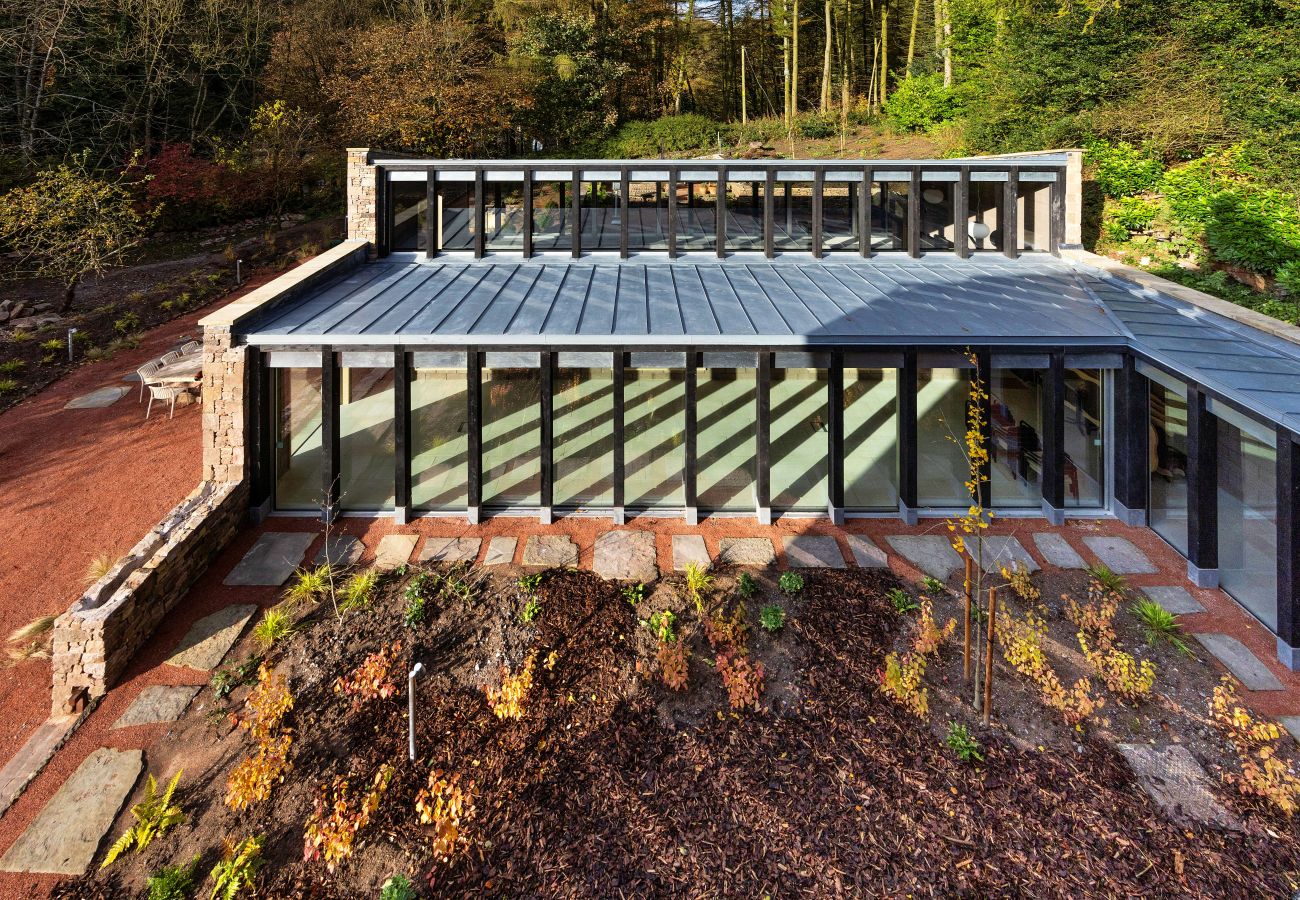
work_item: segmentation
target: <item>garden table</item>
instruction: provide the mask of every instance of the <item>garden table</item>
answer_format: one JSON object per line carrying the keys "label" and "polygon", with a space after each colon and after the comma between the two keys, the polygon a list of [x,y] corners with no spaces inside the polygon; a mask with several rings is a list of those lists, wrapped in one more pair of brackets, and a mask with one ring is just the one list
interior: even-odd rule
{"label": "garden table", "polygon": [[184,355],[184,356],[165,364],[146,380],[148,384],[188,384],[199,380],[202,372],[202,351]]}

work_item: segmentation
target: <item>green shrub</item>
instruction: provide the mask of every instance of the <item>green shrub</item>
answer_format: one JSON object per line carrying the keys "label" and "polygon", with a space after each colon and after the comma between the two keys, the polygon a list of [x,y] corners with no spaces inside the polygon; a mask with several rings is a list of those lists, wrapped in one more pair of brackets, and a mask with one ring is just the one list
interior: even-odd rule
{"label": "green shrub", "polygon": [[808,114],[797,117],[794,122],[794,127],[801,137],[808,139],[823,139],[835,136],[838,132],[838,123],[831,117],[814,114]]}
{"label": "green shrub", "polygon": [[0,375],[15,375],[25,368],[26,362],[20,359],[12,359],[0,364]]}
{"label": "green shrub", "polygon": [[125,335],[136,331],[140,325],[140,320],[138,315],[134,312],[128,312],[113,322],[114,330],[120,334]]}
{"label": "green shrub", "polygon": [[802,575],[793,571],[785,571],[780,577],[778,581],[778,585],[781,591],[788,595],[797,595],[804,589],[804,579]]}
{"label": "green shrub", "polygon": [[410,879],[402,874],[395,874],[385,881],[381,888],[380,900],[416,900],[417,894]]}
{"label": "green shrub", "polygon": [[982,762],[983,758],[979,744],[972,736],[965,726],[955,722],[951,722],[945,737],[945,744],[964,762]]}
{"label": "green shrub", "polygon": [[165,866],[149,877],[147,882],[148,900],[187,900],[192,896],[196,886],[195,879],[199,857],[195,857],[187,866]]}
{"label": "green shrub", "polygon": [[1283,265],[1276,272],[1277,283],[1290,296],[1300,300],[1300,258]]}
{"label": "green shrub", "polygon": [[1287,263],[1300,259],[1300,212],[1297,208],[1295,196],[1279,190],[1269,189],[1248,190],[1239,188],[1220,191],[1211,197],[1209,203],[1209,217],[1205,225],[1205,241],[1217,259],[1257,272],[1272,273]]}
{"label": "green shrub", "polygon": [[784,626],[786,618],[786,613],[780,606],[773,604],[762,607],[760,614],[760,623],[765,630],[770,633],[775,633],[781,631]]}
{"label": "green shrub", "polygon": [[1106,197],[1119,198],[1155,190],[1160,181],[1163,170],[1161,160],[1123,141],[1113,145],[1103,141],[1093,141],[1085,146],[1085,161],[1094,168],[1094,179]]}
{"label": "green shrub", "polygon": [[0,379],[0,395],[15,392],[20,388],[20,384],[17,380],[10,378]]}
{"label": "green shrub", "polygon": [[676,116],[665,116],[652,121],[636,121],[625,123],[606,144],[606,155],[621,158],[642,158],[716,147],[720,137],[723,143],[730,143],[731,128],[699,114],[690,113]]}
{"label": "green shrub", "polygon": [[1112,204],[1108,204],[1109,219],[1123,228],[1126,233],[1149,231],[1159,209],[1155,203],[1135,196],[1129,196],[1120,199]]}
{"label": "green shrub", "polygon": [[958,98],[952,89],[944,87],[941,73],[907,77],[897,85],[883,107],[884,116],[891,126],[900,131],[924,131],[955,117],[960,110]]}

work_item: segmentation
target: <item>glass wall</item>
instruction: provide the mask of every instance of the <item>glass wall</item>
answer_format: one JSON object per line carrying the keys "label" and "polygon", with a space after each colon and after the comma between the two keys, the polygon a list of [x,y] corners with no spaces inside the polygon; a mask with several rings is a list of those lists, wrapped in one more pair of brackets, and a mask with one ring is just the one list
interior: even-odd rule
{"label": "glass wall", "polygon": [[395,448],[393,372],[392,368],[342,368],[340,374],[340,507],[346,510],[390,510],[394,507],[395,485]]}
{"label": "glass wall", "polygon": [[613,498],[613,370],[609,368],[564,368],[557,371],[554,398],[554,472],[553,503],[557,506],[612,506]]}
{"label": "glass wall", "polygon": [[793,182],[788,181],[774,183],[774,210],[773,219],[774,247],[776,251],[812,250],[813,204],[813,184],[809,182]]}
{"label": "glass wall", "polygon": [[278,509],[288,510],[319,509],[323,496],[323,462],[321,423],[321,369],[280,368],[271,370],[274,376],[275,452],[275,504]]}
{"label": "glass wall", "polygon": [[917,405],[918,505],[922,507],[967,507],[970,499],[965,487],[969,474],[963,438],[966,430],[966,414],[969,385],[972,370],[963,368],[922,369],[918,370]]}
{"label": "glass wall", "polygon": [[677,250],[682,251],[715,251],[717,246],[716,234],[717,222],[716,210],[717,182],[684,182],[679,184],[676,210],[677,222]]}
{"label": "glass wall", "polygon": [[698,502],[701,509],[725,511],[755,510],[756,506],[754,490],[756,430],[756,382],[754,369],[715,368],[699,370],[697,394],[697,480]]}
{"label": "glass wall", "polygon": [[1067,508],[1100,508],[1106,503],[1106,422],[1104,404],[1103,371],[1098,369],[1065,369],[1064,420],[1064,474],[1065,480],[1064,503]]}
{"label": "glass wall", "polygon": [[995,368],[991,372],[990,398],[991,505],[998,507],[1039,507],[1042,499],[1041,476],[1042,450],[1042,391],[1044,370]]}
{"label": "glass wall", "polygon": [[740,251],[762,251],[764,247],[763,240],[764,182],[756,181],[748,182],[732,181],[727,183],[726,249]]}
{"label": "glass wall", "polygon": [[923,182],[921,193],[921,224],[920,245],[923,250],[952,250],[955,246],[955,228],[954,185],[950,182]]}
{"label": "glass wall", "polygon": [[668,246],[668,199],[667,182],[659,180],[640,181],[632,180],[629,186],[628,221],[628,236],[629,250],[666,250]]}
{"label": "glass wall", "polygon": [[572,250],[571,206],[570,183],[563,181],[535,181],[533,185],[533,252]]}
{"label": "glass wall", "polygon": [[1225,417],[1217,417],[1218,517],[1218,547],[1220,586],[1271,629],[1277,628],[1277,543],[1276,446],[1274,437],[1264,427],[1233,415],[1234,422]]}
{"label": "glass wall", "polygon": [[523,182],[487,182],[485,186],[485,249],[492,251],[522,251],[526,219],[523,203]]}
{"label": "glass wall", "polygon": [[582,224],[582,246],[584,250],[618,250],[620,246],[621,222],[622,211],[618,194],[618,182],[599,181],[582,183],[582,194],[580,201]]}
{"label": "glass wall", "polygon": [[1173,379],[1169,379],[1170,385],[1178,385],[1177,389],[1153,380],[1150,384],[1149,445],[1150,477],[1150,523],[1152,528],[1185,556],[1188,549],[1188,526],[1187,461],[1188,415],[1185,386]]}
{"label": "glass wall", "polygon": [[796,511],[826,511],[828,504],[827,478],[829,450],[829,433],[827,423],[828,380],[825,368],[774,369],[770,392],[770,442],[769,461],[771,504],[772,508]]}
{"label": "glass wall", "polygon": [[468,401],[465,369],[419,368],[413,370],[411,386],[411,506],[418,511],[456,510],[466,508],[468,501]]}
{"label": "glass wall", "polygon": [[469,182],[445,182],[439,181],[437,185],[439,204],[439,224],[438,245],[440,249],[450,251],[465,251],[474,249],[474,236],[477,226],[474,213],[474,184]]}
{"label": "glass wall", "polygon": [[898,474],[897,369],[846,368],[844,375],[844,468],[845,508],[852,511],[898,509]]}
{"label": "glass wall", "polygon": [[428,207],[427,182],[422,180],[418,182],[402,181],[389,182],[393,218],[390,244],[393,251],[423,251],[427,248],[426,227]]}
{"label": "glass wall", "polygon": [[1022,181],[1018,185],[1017,236],[1019,249],[1029,251],[1045,251],[1050,249],[1051,214],[1050,193],[1051,184],[1047,182]]}
{"label": "glass wall", "polygon": [[685,377],[682,369],[650,368],[628,368],[625,373],[625,466],[624,499],[626,508],[641,509],[661,507],[684,508],[685,499],[683,475],[685,466]]}
{"label": "glass wall", "polygon": [[968,247],[971,252],[988,251],[1000,251],[1003,247],[1003,239],[1000,223],[1000,214],[1005,188],[1004,182],[980,181],[972,181],[969,186],[969,208],[966,215],[966,225],[968,236]]}
{"label": "glass wall", "polygon": [[839,182],[825,181],[823,188],[823,252],[855,251],[859,248],[858,235],[858,196],[862,185],[849,182]]}
{"label": "glass wall", "polygon": [[483,498],[485,505],[540,505],[540,370],[536,368],[484,368],[483,373],[482,433],[483,437]]}

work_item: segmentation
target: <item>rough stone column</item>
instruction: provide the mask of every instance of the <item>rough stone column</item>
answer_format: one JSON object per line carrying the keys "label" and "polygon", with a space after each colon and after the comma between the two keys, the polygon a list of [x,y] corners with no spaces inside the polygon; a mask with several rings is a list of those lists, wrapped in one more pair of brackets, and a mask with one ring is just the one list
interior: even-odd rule
{"label": "rough stone column", "polygon": [[371,151],[367,148],[348,148],[347,153],[347,210],[348,238],[368,241],[371,245],[369,253],[372,257],[378,244],[377,223],[377,184],[376,167],[371,164]]}
{"label": "rough stone column", "polygon": [[1066,170],[1065,225],[1063,241],[1066,246],[1082,247],[1083,172],[1083,150],[1072,149],[1065,151],[1068,158]]}
{"label": "rough stone column", "polygon": [[203,370],[201,396],[202,410],[203,481],[230,483],[243,481],[246,476],[246,454],[245,365],[248,350],[242,346],[232,346],[230,328],[208,325],[204,330]]}

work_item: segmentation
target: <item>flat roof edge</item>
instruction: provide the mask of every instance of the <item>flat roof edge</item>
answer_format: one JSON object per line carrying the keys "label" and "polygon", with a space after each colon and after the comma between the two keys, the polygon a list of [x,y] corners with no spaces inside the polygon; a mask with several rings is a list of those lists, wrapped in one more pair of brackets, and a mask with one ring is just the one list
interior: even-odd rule
{"label": "flat roof edge", "polygon": [[349,239],[321,253],[200,319],[198,325],[202,328],[232,328],[247,318],[341,273],[365,261],[369,241]]}

